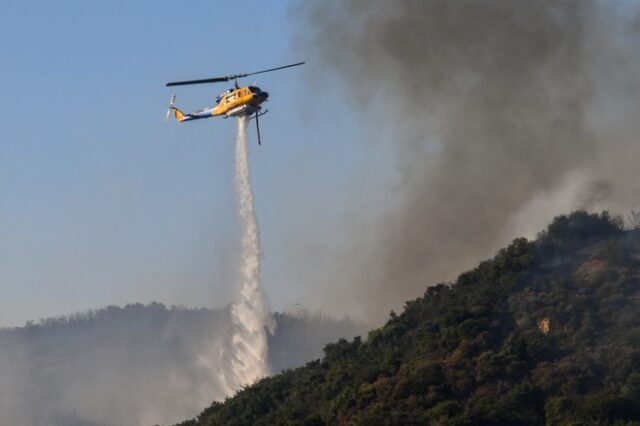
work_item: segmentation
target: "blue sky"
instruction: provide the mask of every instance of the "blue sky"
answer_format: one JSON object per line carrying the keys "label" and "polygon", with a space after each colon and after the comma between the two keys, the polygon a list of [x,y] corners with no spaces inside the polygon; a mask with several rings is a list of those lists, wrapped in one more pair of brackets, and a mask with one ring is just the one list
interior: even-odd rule
{"label": "blue sky", "polygon": [[333,310],[319,270],[332,268],[332,258],[349,243],[344,231],[344,218],[377,182],[364,181],[361,170],[371,167],[372,158],[363,144],[354,143],[362,128],[351,112],[329,95],[321,95],[309,68],[314,66],[314,52],[293,47],[292,42],[305,28],[300,16],[290,13],[290,2],[238,1],[157,2],[153,1],[39,1],[4,3],[0,7],[0,77],[2,92],[0,134],[0,326],[20,325],[29,320],[118,304],[155,301],[190,306],[221,306],[233,299],[238,251],[232,167],[235,121],[214,119],[179,125],[162,121],[170,94],[177,93],[178,106],[190,111],[208,105],[224,85],[200,85],[169,90],[164,82],[246,72],[304,60],[310,61],[305,67],[257,76],[259,85],[270,92],[269,113],[262,122],[263,148],[252,146],[251,159],[264,252],[263,281],[274,309],[286,309],[298,302],[311,309]]}

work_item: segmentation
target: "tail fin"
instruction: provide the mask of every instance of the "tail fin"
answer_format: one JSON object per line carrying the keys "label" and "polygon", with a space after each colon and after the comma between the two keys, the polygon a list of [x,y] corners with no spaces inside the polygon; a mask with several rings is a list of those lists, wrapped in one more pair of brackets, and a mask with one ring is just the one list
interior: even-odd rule
{"label": "tail fin", "polygon": [[173,112],[173,114],[176,120],[180,122],[183,121],[184,121],[186,115],[179,109],[176,107],[170,107],[170,108]]}
{"label": "tail fin", "polygon": [[186,115],[180,110],[176,107],[175,106],[176,95],[173,95],[170,100],[170,101],[166,114],[165,121],[168,121],[171,112],[173,112],[173,114],[176,120],[180,122],[184,120]]}

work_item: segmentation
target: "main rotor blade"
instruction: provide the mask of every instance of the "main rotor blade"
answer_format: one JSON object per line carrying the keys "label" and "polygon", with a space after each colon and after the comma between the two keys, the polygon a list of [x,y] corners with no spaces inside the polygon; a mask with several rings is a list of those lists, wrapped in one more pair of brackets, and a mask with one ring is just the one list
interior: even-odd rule
{"label": "main rotor blade", "polygon": [[270,72],[283,69],[302,65],[306,63],[307,62],[301,62],[293,64],[278,67],[270,69],[239,75],[234,77],[236,77],[240,78],[241,77],[245,77],[263,73]]}
{"label": "main rotor blade", "polygon": [[197,84],[210,83],[225,82],[231,80],[231,78],[229,77],[220,77],[218,78],[214,78],[195,80],[184,81],[170,82],[166,84],[167,87],[172,86],[186,85]]}
{"label": "main rotor blade", "polygon": [[186,85],[199,84],[210,83],[225,82],[258,74],[270,72],[283,69],[297,66],[305,64],[307,62],[301,62],[293,64],[287,65],[265,70],[244,74],[231,75],[223,77],[204,79],[184,81],[170,82],[166,84],[167,87],[172,86]]}

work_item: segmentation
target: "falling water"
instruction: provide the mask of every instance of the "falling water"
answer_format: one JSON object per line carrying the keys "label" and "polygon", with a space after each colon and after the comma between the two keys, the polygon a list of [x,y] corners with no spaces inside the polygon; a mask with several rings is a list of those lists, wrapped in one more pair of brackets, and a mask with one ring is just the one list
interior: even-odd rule
{"label": "falling water", "polygon": [[239,288],[240,292],[239,300],[232,305],[231,312],[233,325],[232,334],[232,344],[233,352],[231,362],[232,378],[227,371],[225,381],[230,388],[236,390],[243,386],[250,384],[269,373],[267,358],[268,347],[266,334],[268,329],[272,331],[273,323],[259,279],[261,252],[258,227],[255,213],[254,196],[251,185],[248,158],[247,117],[239,117],[238,122],[238,130],[235,155],[235,180],[237,191],[239,215],[242,235],[242,253]]}

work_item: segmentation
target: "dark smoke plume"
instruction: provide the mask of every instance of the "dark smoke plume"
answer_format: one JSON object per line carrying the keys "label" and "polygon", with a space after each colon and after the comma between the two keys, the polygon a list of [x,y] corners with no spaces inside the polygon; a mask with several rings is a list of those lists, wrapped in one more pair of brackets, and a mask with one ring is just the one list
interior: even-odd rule
{"label": "dark smoke plume", "polygon": [[[531,236],[555,215],[575,208],[625,210],[637,206],[640,201],[638,155],[638,102],[639,24],[636,7],[622,1],[602,2],[583,0],[345,0],[306,2],[298,7],[295,16],[304,16],[305,32],[311,27],[315,35],[303,42],[304,52],[317,52],[314,80],[323,74],[338,75],[350,97],[372,125],[395,129],[396,138],[376,141],[392,145],[402,177],[399,204],[370,228],[362,230],[368,241],[351,252],[367,254],[351,256],[348,281],[352,299],[365,301],[368,312],[379,319],[403,301],[421,294],[427,285],[446,280],[488,256],[510,239],[523,234]],[[381,123],[371,118],[381,111],[387,119]]]}

